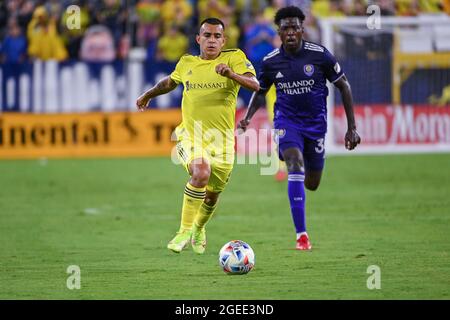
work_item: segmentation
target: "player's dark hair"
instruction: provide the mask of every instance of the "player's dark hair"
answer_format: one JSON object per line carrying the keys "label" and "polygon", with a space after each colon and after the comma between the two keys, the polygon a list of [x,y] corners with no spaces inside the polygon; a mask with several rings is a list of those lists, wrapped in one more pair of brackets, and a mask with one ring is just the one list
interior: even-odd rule
{"label": "player's dark hair", "polygon": [[220,19],[216,18],[206,18],[200,23],[199,28],[200,29],[203,24],[206,23],[213,25],[220,25],[224,28],[222,29],[225,30],[225,26],[223,22]]}
{"label": "player's dark hair", "polygon": [[299,18],[300,22],[303,23],[305,16],[302,10],[299,8],[295,6],[288,6],[283,8],[282,8],[277,11],[275,16],[274,21],[277,26],[280,26],[280,22],[282,19],[289,18]]}

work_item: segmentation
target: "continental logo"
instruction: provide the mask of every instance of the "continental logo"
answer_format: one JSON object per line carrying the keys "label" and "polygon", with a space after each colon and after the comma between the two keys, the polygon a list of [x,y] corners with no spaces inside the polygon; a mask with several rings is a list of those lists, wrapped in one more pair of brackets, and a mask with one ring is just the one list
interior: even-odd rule
{"label": "continental logo", "polygon": [[227,83],[225,82],[215,82],[203,83],[195,83],[188,81],[186,81],[185,84],[186,91],[198,89],[222,89],[227,88]]}
{"label": "continental logo", "polygon": [[[106,144],[110,143],[111,124],[108,118],[104,117],[98,120],[100,121],[82,122],[78,120],[74,120],[67,123],[36,123],[30,126],[6,122],[0,118],[0,146],[9,146],[13,147],[22,146],[37,146],[35,147],[50,145],[50,146],[61,145],[93,145]],[[137,136],[136,129],[131,126],[128,119],[124,117],[123,126],[128,132],[131,137]]]}
{"label": "continental logo", "polygon": [[8,113],[0,115],[0,158],[32,158],[46,156],[69,157],[98,156],[133,156],[170,155],[173,144],[171,137],[172,133],[181,120],[181,110],[172,110],[163,112],[129,113],[124,112],[106,113],[71,114],[18,114]]}

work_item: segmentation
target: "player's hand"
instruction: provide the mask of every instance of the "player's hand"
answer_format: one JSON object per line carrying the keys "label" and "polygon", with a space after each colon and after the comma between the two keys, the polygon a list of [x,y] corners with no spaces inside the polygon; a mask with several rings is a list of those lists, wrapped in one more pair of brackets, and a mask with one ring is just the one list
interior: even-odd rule
{"label": "player's hand", "polygon": [[359,135],[356,130],[357,129],[348,129],[345,135],[345,145],[346,149],[351,150],[353,150],[361,141],[361,139]]}
{"label": "player's hand", "polygon": [[149,103],[151,99],[145,96],[146,95],[142,95],[137,99],[136,103],[137,109],[140,111],[144,111],[148,108],[149,104]]}
{"label": "player's hand", "polygon": [[223,63],[216,65],[215,71],[219,74],[225,77],[230,78],[233,73],[232,69],[227,65]]}
{"label": "player's hand", "polygon": [[243,119],[238,123],[237,128],[238,133],[241,132],[242,132],[242,133],[246,131],[247,127],[250,123],[250,121],[245,119]]}

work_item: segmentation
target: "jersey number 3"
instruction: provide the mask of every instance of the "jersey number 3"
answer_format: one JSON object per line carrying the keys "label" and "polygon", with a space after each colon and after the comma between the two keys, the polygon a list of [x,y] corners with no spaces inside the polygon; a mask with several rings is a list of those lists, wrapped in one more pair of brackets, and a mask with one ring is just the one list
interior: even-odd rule
{"label": "jersey number 3", "polygon": [[317,140],[317,146],[315,148],[316,153],[322,153],[324,150],[324,138],[321,138]]}

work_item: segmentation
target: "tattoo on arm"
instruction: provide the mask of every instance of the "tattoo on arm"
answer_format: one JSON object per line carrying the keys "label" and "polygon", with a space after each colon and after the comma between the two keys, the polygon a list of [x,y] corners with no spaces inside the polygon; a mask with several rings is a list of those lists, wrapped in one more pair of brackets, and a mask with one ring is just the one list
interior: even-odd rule
{"label": "tattoo on arm", "polygon": [[160,95],[167,93],[173,90],[177,87],[177,83],[170,78],[170,76],[166,76],[158,82],[155,86],[148,90],[145,94],[148,98],[153,98]]}

